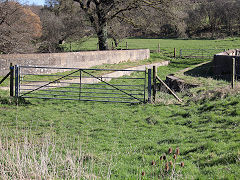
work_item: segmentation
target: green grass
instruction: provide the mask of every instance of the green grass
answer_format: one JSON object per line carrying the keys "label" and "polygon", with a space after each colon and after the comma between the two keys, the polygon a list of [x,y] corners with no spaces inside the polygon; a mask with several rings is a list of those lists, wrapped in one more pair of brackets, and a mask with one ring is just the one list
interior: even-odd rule
{"label": "green grass", "polygon": [[[61,155],[58,170],[59,174],[54,176],[50,163],[47,170],[53,177],[61,179],[66,178],[75,179],[69,172],[66,165],[68,154],[72,152],[72,157],[76,157],[74,163],[78,164],[78,158],[84,157],[83,166],[87,173],[94,175],[102,179],[149,179],[168,179],[172,178],[181,179],[239,179],[240,175],[240,100],[239,89],[233,90],[228,90],[227,83],[220,83],[217,89],[213,89],[211,98],[207,93],[209,89],[204,83],[201,89],[196,88],[186,93],[177,93],[185,102],[179,106],[171,95],[163,93],[157,93],[158,104],[138,104],[134,105],[128,104],[50,100],[30,99],[28,103],[21,100],[15,106],[16,100],[7,98],[8,92],[0,90],[0,148],[7,147],[9,141],[15,141],[23,144],[23,149],[31,145],[41,148],[36,150],[37,162],[41,162],[41,149],[47,136],[55,142],[49,141],[49,148],[47,152],[51,161],[55,156],[54,151]],[[166,42],[166,46],[176,46],[200,47],[200,43],[210,47],[218,43],[230,48],[239,42],[239,39],[227,39],[225,40],[160,40],[162,42]],[[179,70],[204,62],[206,60],[182,59],[171,59],[171,64],[166,67],[158,67],[158,75],[163,79],[170,73],[179,74]],[[168,147],[180,148],[180,154],[177,158],[175,171],[164,172],[166,162],[160,161],[160,156],[166,153],[168,159],[174,162],[173,154],[167,155]],[[133,47],[137,48],[143,45],[153,50],[152,44],[159,41],[157,40],[148,40],[150,44],[145,44],[146,39],[129,39],[136,43]],[[151,62],[169,58],[162,55],[153,54],[156,60],[152,60]],[[0,158],[0,165],[6,166],[10,164]],[[206,77],[202,77],[202,81],[214,82]],[[114,68],[118,66],[104,65],[100,67]],[[26,137],[29,139],[29,144],[24,146]],[[184,167],[179,166],[180,161],[185,163]],[[80,150],[85,156],[77,155]],[[219,95],[226,89],[223,96]],[[9,148],[10,154],[14,152]],[[11,178],[11,169],[10,174],[7,178]],[[131,76],[138,76],[136,73]],[[145,60],[144,64],[149,62]],[[152,165],[153,160],[155,165]]]}
{"label": "green grass", "polygon": [[[24,104],[16,106],[3,100],[0,106],[0,120],[2,129],[1,134],[1,139],[17,139],[21,142],[22,137],[28,136],[38,140],[47,135],[56,139],[56,151],[65,154],[68,148],[75,151],[81,147],[82,151],[90,155],[94,160],[94,164],[91,171],[93,174],[104,179],[110,175],[111,179],[138,179],[142,178],[142,172],[146,173],[143,179],[149,179],[162,177],[169,178],[173,175],[176,179],[238,179],[240,176],[239,164],[240,166],[240,132],[240,97],[238,94],[233,96],[230,94],[222,99],[218,98],[201,101],[191,102],[191,97],[185,98],[185,103],[181,105],[172,104],[166,105],[161,103],[157,104],[140,104],[136,105],[112,103],[100,103],[69,101],[47,100],[39,100],[33,99],[29,100],[30,104]],[[167,173],[164,170],[165,164],[159,160],[160,156],[167,152],[169,147],[175,148],[180,147],[180,155],[177,160],[176,171]],[[193,66],[196,62],[189,60],[174,60],[170,66],[166,67],[160,67],[158,73],[163,77],[168,74],[176,72],[186,67]],[[2,97],[6,97],[8,92],[0,91]],[[184,161],[185,166],[182,168],[177,164]],[[166,94],[164,98],[171,99],[174,98]],[[173,161],[172,155],[168,155],[168,159]],[[152,166],[152,161],[156,161],[156,165]],[[64,143],[64,149],[61,147]]]}
{"label": "green grass", "polygon": [[[123,39],[118,48],[126,49],[126,41],[129,49],[146,49],[154,50],[154,51],[158,49],[158,44],[160,44],[160,49],[164,52],[173,54],[173,49],[176,48],[178,52],[181,49],[226,49],[239,48],[240,44],[240,38],[228,38],[224,39],[208,40],[201,40],[203,39],[196,40],[188,39],[190,40],[180,39],[147,39],[132,38],[128,39]],[[85,50],[97,50],[97,38],[92,38],[81,44],[77,43],[72,43],[72,51]],[[66,51],[70,51],[70,46],[67,42],[64,46]],[[111,40],[109,40],[109,47],[111,47]]]}

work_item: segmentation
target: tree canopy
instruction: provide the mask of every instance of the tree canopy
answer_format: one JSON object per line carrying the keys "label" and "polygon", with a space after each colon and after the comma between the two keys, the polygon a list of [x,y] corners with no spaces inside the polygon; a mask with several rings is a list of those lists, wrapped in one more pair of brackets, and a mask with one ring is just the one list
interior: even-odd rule
{"label": "tree canopy", "polygon": [[36,48],[40,52],[55,52],[62,51],[60,44],[64,41],[82,41],[93,36],[97,36],[100,50],[108,50],[108,38],[112,38],[116,48],[121,39],[129,37],[174,38],[182,37],[187,38],[222,38],[228,36],[240,36],[240,15],[237,10],[240,8],[240,1],[232,0],[127,0],[47,0],[44,7],[38,7],[22,5],[16,1],[0,0],[0,53],[18,53],[36,52]]}
{"label": "tree canopy", "polygon": [[34,47],[32,43],[31,42],[36,39],[40,37],[42,35],[42,31],[41,22],[39,16],[34,13],[28,8],[24,7],[18,3],[13,1],[1,1],[0,4],[0,52],[5,53],[22,53],[33,52]]}

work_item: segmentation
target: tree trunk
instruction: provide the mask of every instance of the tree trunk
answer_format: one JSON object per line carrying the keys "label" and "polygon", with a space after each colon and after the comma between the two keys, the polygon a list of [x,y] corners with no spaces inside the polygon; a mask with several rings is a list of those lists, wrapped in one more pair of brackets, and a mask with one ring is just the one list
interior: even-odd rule
{"label": "tree trunk", "polygon": [[99,28],[99,30],[97,34],[98,38],[99,48],[99,50],[108,50],[108,36],[107,29],[108,31],[107,27],[107,23],[103,23]]}
{"label": "tree trunk", "polygon": [[117,48],[119,43],[117,39],[113,37],[113,40],[116,48]]}

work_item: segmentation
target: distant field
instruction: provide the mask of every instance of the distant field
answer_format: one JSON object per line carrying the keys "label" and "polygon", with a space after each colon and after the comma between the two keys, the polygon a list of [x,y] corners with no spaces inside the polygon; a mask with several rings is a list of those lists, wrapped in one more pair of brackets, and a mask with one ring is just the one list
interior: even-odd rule
{"label": "distant field", "polygon": [[[182,49],[223,49],[240,48],[240,38],[231,38],[215,40],[198,40],[166,39],[144,39],[134,38],[130,39],[123,39],[118,48],[126,49],[126,41],[129,49],[138,49],[147,48],[151,50],[157,50],[158,48],[158,44],[160,44],[160,49],[169,51],[173,52],[173,48]],[[92,38],[87,41],[81,44],[76,43],[72,43],[72,51],[83,50],[97,50],[97,38]],[[70,50],[70,46],[68,42],[64,46],[66,50]],[[112,45],[111,40],[109,40],[109,46],[111,49]]]}
{"label": "distant field", "polygon": [[[196,80],[207,81],[206,85],[176,94],[185,102],[180,105],[170,94],[158,92],[157,97],[157,104],[138,104],[134,105],[128,104],[83,102],[73,101],[45,100],[32,99],[25,102],[21,100],[15,105],[16,100],[8,98],[8,92],[0,90],[0,179],[40,179],[40,177],[44,179],[120,179],[240,179],[240,89],[239,85],[232,91],[229,86],[230,82],[213,80],[211,78],[198,77],[189,79],[192,81]],[[232,48],[240,44],[240,39],[212,40],[166,40],[144,39],[128,39],[129,48],[156,48],[159,41],[164,47],[208,48]],[[168,67],[158,67],[158,74],[163,80],[169,73],[176,73],[183,69],[206,61],[199,59],[171,59],[161,54],[152,54],[152,59],[141,62],[148,63],[160,61],[167,59],[172,62]],[[97,39],[92,39],[84,45],[87,51],[93,49]],[[126,63],[119,65],[104,65],[101,67],[112,68],[122,68],[134,65]],[[180,153],[175,161],[173,154],[178,146]],[[173,152],[168,155],[168,149],[173,147]],[[161,155],[166,155],[166,160],[162,160]],[[167,161],[169,169],[165,168]],[[180,166],[183,161],[184,167]]]}

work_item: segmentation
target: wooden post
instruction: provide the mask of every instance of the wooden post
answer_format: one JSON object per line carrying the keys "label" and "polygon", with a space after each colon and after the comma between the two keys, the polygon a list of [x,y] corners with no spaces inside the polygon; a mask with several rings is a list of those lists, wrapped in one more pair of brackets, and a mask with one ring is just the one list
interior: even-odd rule
{"label": "wooden post", "polygon": [[233,58],[232,61],[233,62],[232,65],[232,87],[234,90],[235,84],[235,58]]}
{"label": "wooden post", "polygon": [[176,48],[174,48],[174,58],[176,58]]}
{"label": "wooden post", "polygon": [[70,42],[70,52],[72,52],[72,42]]}
{"label": "wooden post", "polygon": [[159,82],[163,84],[169,91],[178,101],[182,103],[182,100],[169,88],[165,82],[161,80],[157,75],[156,78],[156,79],[160,81]]}
{"label": "wooden post", "polygon": [[14,67],[12,63],[10,63],[10,96],[13,97],[14,95]]}
{"label": "wooden post", "polygon": [[126,42],[126,49],[128,49],[128,42]]}
{"label": "wooden post", "polygon": [[114,48],[114,43],[112,41],[112,51]]}
{"label": "wooden post", "polygon": [[160,43],[158,43],[158,53],[160,53]]}
{"label": "wooden post", "polygon": [[148,102],[151,103],[152,102],[151,97],[151,69],[148,69]]}
{"label": "wooden post", "polygon": [[156,88],[157,84],[156,86],[156,80],[157,70],[156,66],[153,66],[153,102],[156,102]]}

